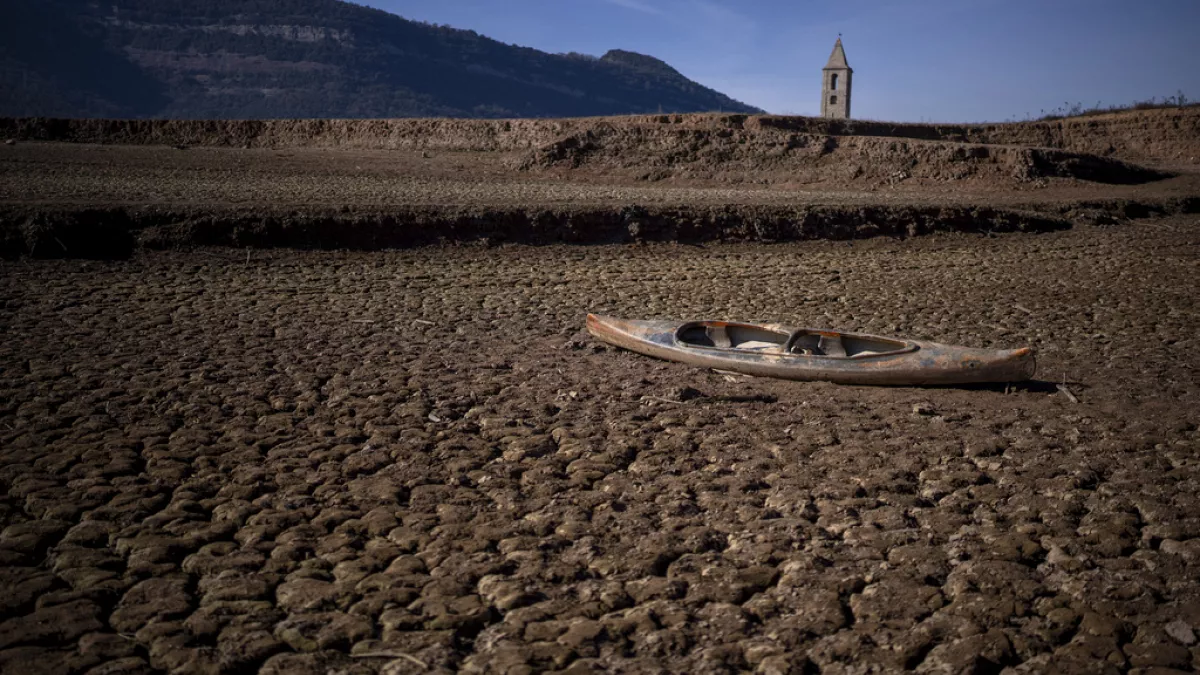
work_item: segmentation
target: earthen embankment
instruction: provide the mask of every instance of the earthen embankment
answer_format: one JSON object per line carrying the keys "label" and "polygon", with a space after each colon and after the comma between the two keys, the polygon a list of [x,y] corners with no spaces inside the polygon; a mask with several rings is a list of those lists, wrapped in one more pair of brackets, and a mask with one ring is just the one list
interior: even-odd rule
{"label": "earthen embankment", "polygon": [[886,137],[917,140],[1042,147],[1142,162],[1200,162],[1200,107],[1125,112],[1052,121],[996,124],[914,124],[801,117],[700,114],[557,119],[488,120],[441,119],[184,121],[178,120],[89,120],[29,118],[0,120],[0,136],[13,139],[82,143],[216,146],[221,147],[313,147],[430,149],[462,151],[516,151],[544,146],[562,137],[600,127],[652,130],[685,129],[717,136],[739,130],[768,139],[785,139],[792,134]]}

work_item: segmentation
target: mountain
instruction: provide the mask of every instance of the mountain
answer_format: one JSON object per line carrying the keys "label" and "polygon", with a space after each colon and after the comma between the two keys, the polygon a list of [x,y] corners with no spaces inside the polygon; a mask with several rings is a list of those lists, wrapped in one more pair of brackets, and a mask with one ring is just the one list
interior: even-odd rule
{"label": "mountain", "polygon": [[382,11],[335,0],[13,0],[0,27],[0,116],[112,117],[206,119],[266,118],[507,117],[562,117],[671,112],[762,112],[690,80],[657,58],[615,49],[600,58],[578,54],[553,54],[505,44],[469,31],[411,21]]}

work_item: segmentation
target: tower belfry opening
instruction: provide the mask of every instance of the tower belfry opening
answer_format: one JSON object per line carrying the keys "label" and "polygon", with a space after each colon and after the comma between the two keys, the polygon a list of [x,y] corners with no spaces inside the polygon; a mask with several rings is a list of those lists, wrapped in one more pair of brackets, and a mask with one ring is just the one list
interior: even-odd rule
{"label": "tower belfry opening", "polygon": [[835,44],[828,62],[823,69],[821,109],[821,117],[833,119],[849,119],[851,114],[852,69],[848,64],[840,35]]}

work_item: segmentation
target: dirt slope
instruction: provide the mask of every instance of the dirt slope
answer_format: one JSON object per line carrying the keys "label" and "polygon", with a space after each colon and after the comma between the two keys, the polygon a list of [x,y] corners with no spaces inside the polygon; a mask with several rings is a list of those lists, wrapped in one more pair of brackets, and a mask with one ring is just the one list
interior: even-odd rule
{"label": "dirt slope", "polygon": [[567,136],[605,125],[612,127],[685,129],[714,134],[736,131],[784,141],[792,134],[847,136],[874,136],[993,145],[1015,145],[1050,148],[1141,162],[1200,163],[1200,107],[1129,112],[1051,122],[973,125],[926,125],[860,121],[830,121],[816,118],[732,115],[669,115],[539,120],[454,120],[448,119],[220,121],[0,119],[0,137],[32,140],[119,144],[201,145],[205,146],[402,148],[486,151],[525,150],[549,145]]}
{"label": "dirt slope", "polygon": [[845,185],[913,180],[932,182],[980,181],[989,183],[1026,182],[1053,177],[1113,184],[1137,184],[1165,178],[1168,174],[1112,158],[1037,147],[929,141],[897,137],[823,135],[789,132],[771,128],[731,128],[715,130],[599,122],[585,130],[576,132],[527,153],[515,166],[528,171],[560,169],[594,171],[605,175],[652,180],[680,177],[745,182],[835,183]]}
{"label": "dirt slope", "polygon": [[[949,230],[984,232],[1053,230],[1078,222],[1107,222],[1150,214],[1194,213],[1200,200],[1200,171],[1178,162],[1163,170],[1117,157],[1107,145],[1101,155],[1045,145],[1092,146],[1124,134],[1123,148],[1188,150],[1183,130],[1200,118],[1191,109],[1118,115],[1055,126],[938,127],[736,115],[671,115],[618,118],[487,121],[437,120],[187,122],[160,121],[0,120],[0,133],[18,137],[17,145],[0,147],[0,255],[120,257],[138,248],[205,244],[365,249],[421,245],[449,241],[591,243],[646,240],[728,241],[903,236]],[[1138,141],[1131,130],[1145,127],[1159,137]]]}

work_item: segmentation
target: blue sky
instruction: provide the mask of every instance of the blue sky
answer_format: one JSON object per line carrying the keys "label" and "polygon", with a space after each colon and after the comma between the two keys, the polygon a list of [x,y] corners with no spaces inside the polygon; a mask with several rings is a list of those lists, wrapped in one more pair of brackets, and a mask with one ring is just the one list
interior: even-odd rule
{"label": "blue sky", "polygon": [[1040,115],[1067,104],[1123,103],[1183,93],[1200,100],[1200,0],[742,0],[365,0],[367,4],[407,17],[472,30],[504,42],[555,52],[575,51],[599,56],[615,47],[659,57],[694,80],[773,113],[814,115],[819,112],[820,72],[840,32],[854,73],[853,117],[902,121],[996,121]]}

